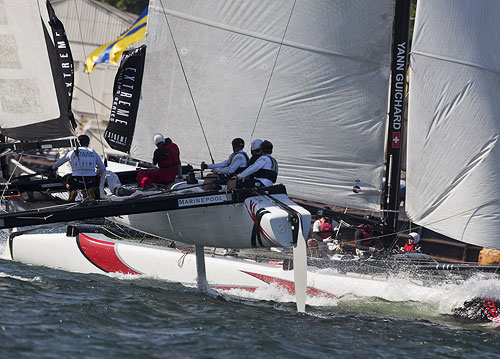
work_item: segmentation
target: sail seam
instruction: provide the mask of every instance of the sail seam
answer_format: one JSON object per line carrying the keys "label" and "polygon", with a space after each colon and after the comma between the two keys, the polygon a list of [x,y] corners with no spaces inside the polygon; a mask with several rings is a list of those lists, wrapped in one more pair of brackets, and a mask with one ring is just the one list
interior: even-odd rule
{"label": "sail seam", "polygon": [[488,68],[482,65],[476,63],[450,57],[434,54],[418,51],[413,51],[412,50],[411,55],[420,55],[420,56],[428,58],[442,61],[455,63],[460,65],[472,67],[481,70],[487,71],[496,74],[500,74],[499,70],[498,69]]}
{"label": "sail seam", "polygon": [[165,10],[165,14],[183,20],[218,29],[264,41],[302,50],[330,56],[337,56],[355,61],[359,61],[361,63],[373,64],[379,66],[384,65],[378,61],[374,61],[371,57],[362,57],[333,51],[317,47],[302,43],[298,43],[290,40],[286,41],[275,38],[276,37],[269,36],[251,31],[246,31],[240,28],[229,26],[204,19],[179,13],[178,12]]}

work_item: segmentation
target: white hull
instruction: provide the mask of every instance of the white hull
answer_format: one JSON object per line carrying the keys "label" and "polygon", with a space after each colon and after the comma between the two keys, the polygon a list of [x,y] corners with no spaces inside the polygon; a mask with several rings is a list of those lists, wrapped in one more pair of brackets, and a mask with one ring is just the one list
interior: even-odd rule
{"label": "white hull", "polygon": [[[196,257],[194,253],[175,249],[112,240],[101,234],[81,234],[71,238],[60,232],[59,234],[26,234],[13,237],[3,257],[28,264],[41,265],[73,272],[106,274],[111,273],[144,276],[180,283],[193,288],[197,285]],[[399,278],[366,274],[341,273],[333,269],[316,270],[309,267],[307,275],[307,305],[333,305],[343,296],[356,298],[369,297],[381,298],[390,301],[424,301],[445,295],[453,297],[455,301],[452,308],[461,306],[467,300],[460,285],[441,283],[423,283],[407,277]],[[269,299],[289,302],[295,300],[294,271],[284,269],[282,263],[270,261],[266,263],[245,259],[205,254],[205,261],[207,281],[211,288],[241,297],[252,297],[256,291],[259,298],[273,292]],[[484,296],[484,285],[491,287],[498,286],[498,278],[494,282],[486,281],[483,286],[479,286]],[[500,324],[500,317],[493,314],[488,318],[496,323]]]}
{"label": "white hull", "polygon": [[[141,275],[181,283],[187,286],[196,286],[197,271],[195,253],[180,250],[113,240],[101,234],[80,234],[75,237],[69,237],[62,233],[55,234],[28,234],[17,236],[12,239],[4,257],[28,264],[41,265],[73,272],[106,274],[107,273],[118,273],[134,275]],[[208,283],[212,288],[222,290],[241,289],[252,292],[259,288],[265,288],[274,283],[287,290],[292,295],[294,291],[294,284],[293,270],[287,271],[283,269],[281,264],[261,263],[217,255],[215,256],[206,255],[205,258]],[[315,288],[309,288],[309,293],[320,294]],[[324,296],[334,296],[325,291]]]}
{"label": "white hull", "polygon": [[[55,234],[25,234],[13,238],[10,245],[11,259],[29,264],[46,266],[79,273],[120,273],[134,275],[141,275],[181,283],[187,286],[196,286],[197,271],[195,253],[180,250],[113,240],[101,234],[80,234],[76,237],[69,237],[62,233]],[[209,284],[213,289],[226,290],[241,289],[252,292],[258,289],[264,289],[272,285],[279,287],[289,294],[294,294],[294,270],[284,270],[281,262],[264,263],[217,255],[205,255],[207,278]],[[347,294],[377,296],[384,292],[386,280],[375,280],[371,275],[357,275],[347,276],[328,269],[328,271],[309,271],[307,280],[309,297],[320,296],[330,298]]]}
{"label": "white hull", "polygon": [[[196,258],[194,252],[188,252],[176,249],[112,240],[102,234],[90,233],[69,237],[61,232],[54,234],[25,234],[14,237],[10,244],[10,259],[28,264],[41,265],[74,272],[89,273],[119,273],[135,275],[144,275],[192,286],[196,286]],[[213,288],[226,290],[240,288],[251,291],[274,284],[287,290],[290,294],[294,294],[294,270],[283,270],[282,262],[272,262],[266,263],[218,255],[205,255],[207,278],[208,282]],[[364,296],[385,298],[389,287],[395,285],[386,277],[367,274],[344,274],[332,269],[319,270],[308,268],[307,286],[309,296],[335,297],[350,294],[357,296]],[[405,283],[405,290],[415,291],[423,289],[422,283],[413,281]]]}
{"label": "white hull", "polygon": [[[257,196],[248,198],[242,203],[221,204],[213,206],[201,206],[165,211],[127,215],[116,217],[112,220],[129,227],[153,235],[186,243],[202,245],[212,247],[229,248],[290,247],[293,242],[293,235],[288,213],[266,196]],[[302,218],[302,232],[308,234],[311,220],[310,213],[292,201],[284,194],[271,195],[299,213]],[[227,196],[222,194],[216,196]]]}

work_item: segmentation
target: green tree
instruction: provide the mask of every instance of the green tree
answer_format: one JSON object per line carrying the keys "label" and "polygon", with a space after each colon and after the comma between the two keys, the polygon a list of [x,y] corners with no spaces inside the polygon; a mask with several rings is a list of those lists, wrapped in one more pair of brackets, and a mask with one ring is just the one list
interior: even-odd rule
{"label": "green tree", "polygon": [[106,3],[112,5],[121,10],[137,14],[139,14],[148,6],[149,2],[149,0],[98,0],[101,2]]}

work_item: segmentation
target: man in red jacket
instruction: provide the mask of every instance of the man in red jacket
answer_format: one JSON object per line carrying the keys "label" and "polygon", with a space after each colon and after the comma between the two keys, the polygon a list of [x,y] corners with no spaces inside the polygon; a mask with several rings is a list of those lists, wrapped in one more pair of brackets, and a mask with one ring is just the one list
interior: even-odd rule
{"label": "man in red jacket", "polygon": [[421,248],[418,244],[420,240],[420,237],[418,233],[413,232],[408,234],[407,242],[403,248],[403,252],[410,253],[417,252],[421,252]]}
{"label": "man in red jacket", "polygon": [[154,152],[153,157],[153,164],[159,167],[155,169],[141,170],[137,175],[137,183],[140,187],[147,188],[154,184],[162,184],[167,185],[174,182],[176,178],[182,178],[182,170],[180,158],[180,152],[178,146],[172,142],[170,138],[165,139],[161,134],[155,134],[153,140],[157,148]]}
{"label": "man in red jacket", "polygon": [[406,253],[422,253],[422,249],[419,244],[420,240],[420,236],[417,232],[412,232],[408,234],[403,233],[399,234],[398,235],[398,240],[401,239],[405,240],[405,245],[400,247],[395,247],[393,251],[393,253],[397,254]]}

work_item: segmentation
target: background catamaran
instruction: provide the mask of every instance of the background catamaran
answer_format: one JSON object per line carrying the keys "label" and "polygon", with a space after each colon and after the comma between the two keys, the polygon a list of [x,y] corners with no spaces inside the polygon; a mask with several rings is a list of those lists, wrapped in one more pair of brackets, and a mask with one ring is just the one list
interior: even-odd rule
{"label": "background catamaran", "polygon": [[[346,207],[374,211],[379,209],[384,162],[384,140],[388,140],[387,175],[387,193],[399,193],[399,152],[403,131],[402,120],[405,80],[409,2],[397,1],[395,33],[393,60],[392,85],[389,126],[393,131],[386,137],[384,129],[386,120],[393,1],[369,1],[353,11],[353,4],[331,1],[311,4],[301,1],[243,2],[227,7],[225,2],[215,1],[198,4],[162,1],[150,2],[144,78],[136,125],[132,132],[141,134],[127,142],[131,156],[147,160],[152,153],[151,134],[164,131],[180,145],[184,162],[198,163],[212,156],[220,158],[227,154],[226,140],[247,133],[247,138],[258,137],[273,139],[280,164],[280,179],[294,197],[312,201],[334,203]],[[462,186],[479,173],[492,173],[496,158],[492,128],[498,108],[498,89],[489,86],[491,97],[485,96],[483,87],[475,85],[485,78],[494,84],[494,79],[482,74],[481,69],[491,75],[499,72],[494,67],[478,66],[473,60],[492,57],[496,46],[475,46],[471,51],[473,59],[462,59],[449,47],[427,49],[419,50],[428,34],[441,33],[441,43],[461,46],[450,33],[436,30],[427,32],[430,25],[442,26],[444,16],[451,23],[490,10],[468,2],[464,13],[448,2],[443,7],[421,0],[416,21],[414,49],[415,65],[412,69],[410,95],[407,201],[409,217],[438,231],[442,228],[459,229],[460,236],[447,229],[445,233],[465,242],[499,248],[492,233],[470,236],[480,218],[489,220],[483,230],[495,227],[496,216],[485,216],[482,210],[497,208],[498,202],[490,202],[493,191],[474,194],[475,203],[452,200],[459,188],[469,189],[472,185]],[[450,179],[448,189],[435,180],[423,183],[432,176],[422,171],[430,168],[428,157],[420,158],[420,148],[410,146],[425,138],[422,147],[436,158],[440,136],[433,135],[438,129],[447,128],[446,137],[454,139],[465,131],[451,132],[456,127],[444,125],[457,119],[456,105],[462,105],[466,98],[481,107],[484,121],[491,120],[491,125],[484,125],[486,142],[465,161],[452,150],[453,142],[445,143],[446,153],[453,157],[441,160],[455,164],[457,168],[445,167]],[[444,83],[457,83],[457,91],[450,85],[435,94],[433,82],[443,82],[438,75],[426,76],[430,68],[442,75],[442,60],[460,67]],[[398,200],[384,197],[387,228],[394,228]],[[429,129],[411,133],[413,112],[420,118],[429,119]],[[447,204],[446,216],[437,216],[438,204]],[[481,38],[481,30],[468,25],[472,37]],[[419,72],[419,55],[429,62]],[[135,228],[151,227],[138,220]],[[421,207],[421,193],[426,193],[426,203]],[[453,203],[462,203],[457,211],[452,211]],[[124,221],[132,224],[134,216],[125,217]],[[421,190],[409,194],[417,183]],[[454,16],[443,15],[452,7]],[[118,137],[108,132],[108,140]],[[420,163],[422,167],[412,167],[411,163]],[[6,223],[12,218],[4,215],[3,219]],[[429,172],[439,174],[434,166]],[[488,33],[497,26],[492,23]],[[211,144],[205,149],[200,144]]]}

